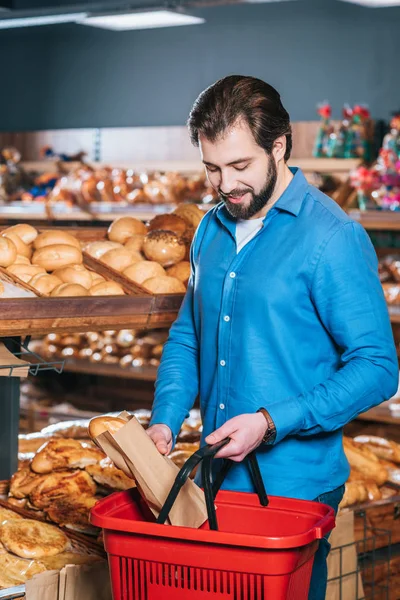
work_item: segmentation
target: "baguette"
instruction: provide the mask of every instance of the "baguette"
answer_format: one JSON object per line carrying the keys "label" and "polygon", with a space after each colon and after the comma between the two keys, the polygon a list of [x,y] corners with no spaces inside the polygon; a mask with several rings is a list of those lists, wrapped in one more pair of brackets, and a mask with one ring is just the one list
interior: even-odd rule
{"label": "baguette", "polygon": [[383,485],[388,478],[388,472],[386,468],[380,464],[379,459],[367,448],[365,448],[363,444],[358,444],[348,438],[344,438],[344,450],[351,467],[356,469],[368,477],[367,478],[374,481],[378,485]]}
{"label": "baguette", "polygon": [[366,446],[370,450],[379,458],[386,460],[395,462],[400,464],[400,444],[393,442],[381,437],[368,435],[361,435],[354,438],[355,443],[360,443]]}

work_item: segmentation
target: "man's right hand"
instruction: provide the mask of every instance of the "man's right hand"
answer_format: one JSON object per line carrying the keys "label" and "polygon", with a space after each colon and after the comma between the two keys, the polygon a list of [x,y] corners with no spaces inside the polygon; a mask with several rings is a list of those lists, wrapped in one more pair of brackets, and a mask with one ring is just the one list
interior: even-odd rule
{"label": "man's right hand", "polygon": [[155,424],[148,428],[146,431],[156,446],[158,450],[161,454],[166,455],[170,453],[172,448],[172,434],[171,430],[167,425],[161,424]]}

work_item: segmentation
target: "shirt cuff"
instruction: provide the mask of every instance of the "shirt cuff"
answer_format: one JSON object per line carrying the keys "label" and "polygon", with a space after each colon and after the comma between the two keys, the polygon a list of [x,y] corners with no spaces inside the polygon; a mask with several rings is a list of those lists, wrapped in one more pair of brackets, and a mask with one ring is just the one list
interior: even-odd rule
{"label": "shirt cuff", "polygon": [[171,429],[174,441],[175,440],[182,426],[183,421],[190,415],[187,410],[176,405],[168,405],[156,406],[153,410],[149,426],[157,424],[162,424],[166,425]]}
{"label": "shirt cuff", "polygon": [[274,423],[276,428],[276,437],[274,443],[276,444],[289,435],[296,433],[303,427],[304,417],[299,400],[295,397],[294,397],[271,404],[267,403],[266,402],[265,407]]}

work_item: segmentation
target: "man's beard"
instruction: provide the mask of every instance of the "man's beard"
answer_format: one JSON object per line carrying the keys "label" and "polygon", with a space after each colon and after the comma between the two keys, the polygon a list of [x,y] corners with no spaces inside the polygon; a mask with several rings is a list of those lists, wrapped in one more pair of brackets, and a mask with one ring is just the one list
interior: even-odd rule
{"label": "man's beard", "polygon": [[[265,184],[260,193],[256,195],[250,188],[236,188],[229,193],[228,195],[224,194],[219,190],[221,200],[224,202],[227,209],[231,216],[238,219],[248,220],[261,211],[267,205],[271,198],[275,188],[277,180],[277,171],[276,164],[271,156],[269,163],[269,167]],[[229,201],[228,196],[236,197],[240,197],[246,193],[251,194],[252,198],[249,203],[245,205],[239,204],[235,204]]]}

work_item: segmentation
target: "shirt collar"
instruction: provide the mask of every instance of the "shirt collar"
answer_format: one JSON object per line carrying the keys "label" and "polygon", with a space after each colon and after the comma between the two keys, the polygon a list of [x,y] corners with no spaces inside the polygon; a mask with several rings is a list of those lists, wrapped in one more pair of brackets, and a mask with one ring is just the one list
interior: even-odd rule
{"label": "shirt collar", "polygon": [[[273,207],[280,211],[287,212],[295,216],[298,216],[306,193],[309,185],[301,169],[296,167],[290,167],[293,177],[290,183]],[[217,208],[217,215],[219,219],[227,228],[231,232],[234,237],[237,220],[229,214],[225,207],[225,205],[222,201]]]}

